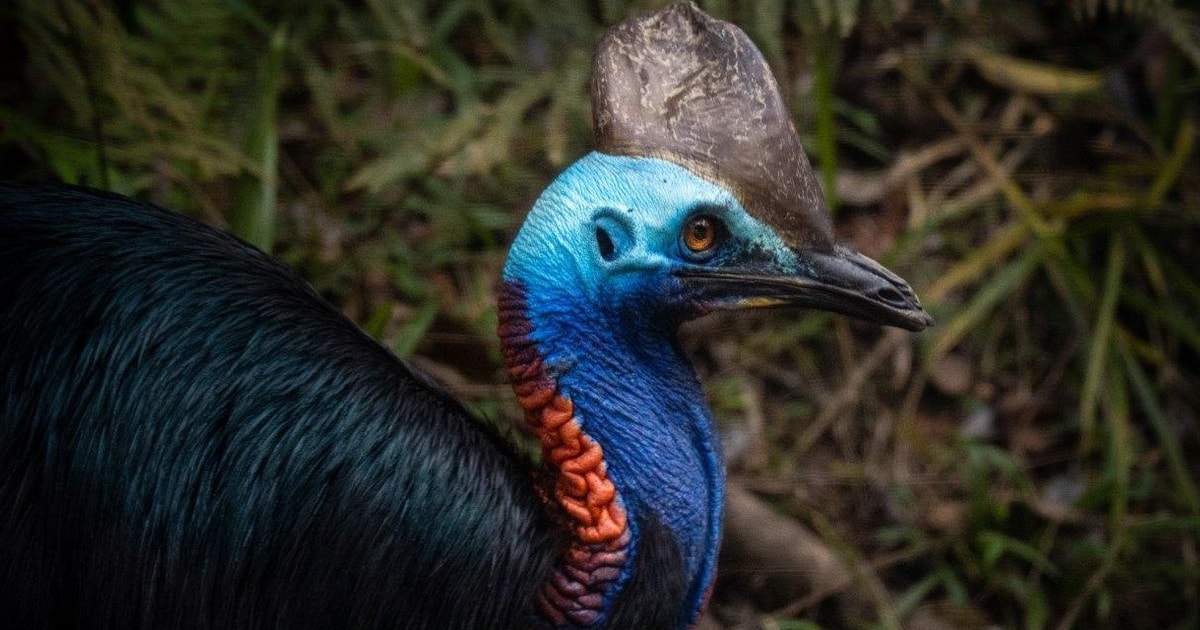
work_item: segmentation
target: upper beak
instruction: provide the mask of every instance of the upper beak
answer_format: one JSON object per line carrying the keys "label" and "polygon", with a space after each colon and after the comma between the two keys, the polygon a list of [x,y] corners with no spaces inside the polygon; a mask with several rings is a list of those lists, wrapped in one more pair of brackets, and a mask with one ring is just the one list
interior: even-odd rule
{"label": "upper beak", "polygon": [[744,307],[788,305],[825,310],[918,332],[934,322],[923,308],[908,283],[870,258],[844,247],[835,247],[831,250],[804,249],[796,252],[802,266],[808,268],[802,273],[786,273],[778,270],[701,268],[692,268],[679,272],[682,279],[694,289],[703,301],[736,308]]}

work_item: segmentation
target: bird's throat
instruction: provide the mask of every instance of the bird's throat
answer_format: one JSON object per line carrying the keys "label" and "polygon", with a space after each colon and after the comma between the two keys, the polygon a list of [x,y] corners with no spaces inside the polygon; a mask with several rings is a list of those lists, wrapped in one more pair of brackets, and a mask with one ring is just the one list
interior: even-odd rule
{"label": "bird's throat", "polygon": [[[619,415],[619,409],[636,406],[648,416],[642,434],[653,432],[651,442],[672,434],[686,434],[650,405],[628,404],[629,396],[652,396],[664,392],[645,391],[636,383],[590,382],[585,390],[578,374],[566,374],[573,367],[547,358],[536,333],[527,293],[521,283],[505,281],[499,301],[499,334],[510,379],[530,431],[539,439],[549,478],[539,487],[548,509],[568,532],[569,546],[537,595],[538,612],[556,625],[588,626],[600,620],[629,577],[632,558],[638,551],[638,510],[649,512],[676,534],[692,588],[692,608],[684,621],[695,621],[711,581],[720,526],[722,472],[711,434],[698,440],[692,434],[678,440],[684,445],[671,449],[651,444],[637,444],[613,435],[612,430],[638,429],[635,422]],[[710,423],[697,385],[695,408],[702,412],[706,432]],[[651,477],[652,472],[673,475],[669,483]],[[645,446],[645,461],[634,461],[632,454]],[[679,486],[665,491],[666,502],[654,494],[673,483]],[[655,460],[656,451],[667,454],[672,461]],[[586,370],[585,360],[576,370]]]}
{"label": "bird's throat", "polygon": [[551,479],[539,489],[549,506],[570,532],[570,546],[536,596],[537,611],[557,625],[569,622],[582,627],[598,621],[626,569],[631,538],[627,513],[608,474],[602,447],[582,430],[571,400],[562,394],[555,379],[549,374],[535,341],[531,338],[532,326],[528,318],[524,290],[518,285],[507,282],[499,303],[499,334],[512,387],[524,412],[527,426],[540,441],[544,460],[551,473]]}

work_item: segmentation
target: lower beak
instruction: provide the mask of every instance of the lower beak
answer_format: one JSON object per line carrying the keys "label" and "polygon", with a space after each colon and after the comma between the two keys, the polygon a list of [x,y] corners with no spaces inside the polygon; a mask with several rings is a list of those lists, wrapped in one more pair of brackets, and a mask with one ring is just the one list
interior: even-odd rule
{"label": "lower beak", "polygon": [[798,274],[770,270],[744,269],[694,268],[681,271],[679,275],[705,303],[730,308],[774,306],[797,306],[834,312],[881,324],[917,331],[932,325],[933,320],[924,310],[908,283],[870,258],[846,248],[836,247],[828,251],[806,249],[796,252],[805,272]]}

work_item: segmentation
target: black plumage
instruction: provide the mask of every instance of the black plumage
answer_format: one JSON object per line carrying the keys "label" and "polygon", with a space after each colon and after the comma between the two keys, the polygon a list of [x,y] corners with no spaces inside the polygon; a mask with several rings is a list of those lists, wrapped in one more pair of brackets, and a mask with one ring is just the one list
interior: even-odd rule
{"label": "black plumage", "polygon": [[0,616],[8,627],[142,627],[146,628],[327,627],[477,628],[529,626],[529,597],[560,547],[529,480],[530,468],[504,441],[349,322],[290,271],[239,240],[172,213],[112,195],[78,189],[7,184],[0,188],[0,560]]}

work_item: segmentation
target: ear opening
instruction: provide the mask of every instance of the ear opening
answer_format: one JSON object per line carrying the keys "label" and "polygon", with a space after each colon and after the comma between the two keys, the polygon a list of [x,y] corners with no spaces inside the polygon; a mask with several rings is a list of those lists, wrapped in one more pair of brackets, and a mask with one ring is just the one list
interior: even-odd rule
{"label": "ear opening", "polygon": [[595,236],[600,256],[606,261],[611,262],[615,257],[615,247],[612,238],[606,229],[600,225],[595,228]]}
{"label": "ear opening", "polygon": [[596,250],[601,259],[610,263],[616,261],[628,251],[634,244],[631,227],[628,223],[628,218],[622,215],[620,211],[610,208],[603,208],[594,216],[592,224],[592,235],[596,245]]}

